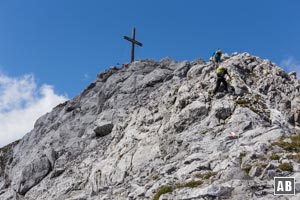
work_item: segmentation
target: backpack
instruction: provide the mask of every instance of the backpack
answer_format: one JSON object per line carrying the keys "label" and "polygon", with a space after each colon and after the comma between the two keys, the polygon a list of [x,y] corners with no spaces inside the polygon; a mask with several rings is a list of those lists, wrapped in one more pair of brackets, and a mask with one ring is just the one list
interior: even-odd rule
{"label": "backpack", "polygon": [[226,69],[224,67],[220,66],[219,66],[216,71],[217,75],[222,76],[224,76],[225,72],[226,74]]}

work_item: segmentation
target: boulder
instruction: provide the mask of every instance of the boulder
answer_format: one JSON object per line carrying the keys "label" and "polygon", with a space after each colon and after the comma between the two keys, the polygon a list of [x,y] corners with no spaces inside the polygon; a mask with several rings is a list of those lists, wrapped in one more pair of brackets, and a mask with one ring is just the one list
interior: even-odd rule
{"label": "boulder", "polygon": [[37,184],[46,176],[48,175],[48,174],[51,170],[51,164],[46,155],[43,155],[39,158],[37,158],[33,160],[30,164],[26,165],[22,171],[21,176],[19,182],[19,187],[17,190],[19,194],[24,195],[25,195],[27,191],[28,191]]}
{"label": "boulder", "polygon": [[249,173],[249,176],[252,177],[256,177],[260,176],[262,172],[262,168],[258,166],[253,166],[255,167],[252,167]]}
{"label": "boulder", "polygon": [[96,137],[103,137],[111,133],[114,126],[112,123],[113,122],[105,121],[100,121],[102,122],[98,122],[96,128],[95,127],[94,131],[96,135]]}

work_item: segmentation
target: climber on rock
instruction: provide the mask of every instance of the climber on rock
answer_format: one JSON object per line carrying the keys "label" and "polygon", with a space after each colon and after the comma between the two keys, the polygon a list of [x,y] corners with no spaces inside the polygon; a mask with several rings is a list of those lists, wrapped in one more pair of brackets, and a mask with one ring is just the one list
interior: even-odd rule
{"label": "climber on rock", "polygon": [[222,52],[220,48],[218,48],[212,55],[212,60],[214,64],[214,65],[218,66],[221,61]]}
{"label": "climber on rock", "polygon": [[226,68],[225,68],[221,66],[219,66],[216,71],[217,76],[217,80],[215,90],[214,88],[213,94],[217,94],[215,93],[217,92],[219,88],[221,83],[223,83],[224,87],[224,89],[227,93],[228,91],[228,85],[225,78],[225,75],[228,75],[231,80],[231,77]]}

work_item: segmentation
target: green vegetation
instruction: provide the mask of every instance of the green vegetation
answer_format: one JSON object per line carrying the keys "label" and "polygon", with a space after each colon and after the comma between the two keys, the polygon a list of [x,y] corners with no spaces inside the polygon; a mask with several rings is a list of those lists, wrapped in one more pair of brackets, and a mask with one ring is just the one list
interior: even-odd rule
{"label": "green vegetation", "polygon": [[295,154],[293,155],[294,154],[290,154],[286,156],[288,159],[292,159],[299,162],[300,160],[300,153]]}
{"label": "green vegetation", "polygon": [[158,190],[154,197],[153,196],[153,200],[159,200],[160,196],[164,194],[173,192],[175,189],[186,188],[186,187],[193,188],[197,187],[202,184],[203,184],[203,181],[199,180],[195,181],[192,181],[181,184],[177,184],[174,186],[169,185],[161,186]]}
{"label": "green vegetation", "polygon": [[174,190],[172,186],[168,185],[164,186],[161,186],[158,190],[154,197],[153,196],[153,200],[159,200],[160,196],[164,194],[172,192]]}
{"label": "green vegetation", "polygon": [[256,101],[258,102],[261,98],[261,96],[257,94],[254,96]]}
{"label": "green vegetation", "polygon": [[[256,157],[256,159],[255,160],[251,159],[250,163],[244,164],[242,170],[243,170],[248,173],[249,173],[253,165],[254,166],[258,166],[262,168],[266,168],[270,160],[279,160],[282,158],[291,159],[296,162],[300,163],[300,134],[298,133],[290,136],[286,136],[282,137],[278,140],[273,142],[266,150],[264,155]],[[293,170],[293,163],[289,163],[287,162],[285,163],[281,163],[278,167],[281,171],[285,171],[292,172]],[[242,158],[247,155],[245,151],[241,152],[239,157]]]}
{"label": "green vegetation", "polygon": [[245,157],[247,153],[244,151],[240,153],[239,157],[241,158]]}
{"label": "green vegetation", "polygon": [[266,104],[265,103],[261,103],[261,105],[264,111],[268,108]]}
{"label": "green vegetation", "polygon": [[261,163],[261,165],[259,165],[263,168],[266,168],[268,164],[266,163]]}
{"label": "green vegetation", "polygon": [[267,168],[265,167],[269,164],[267,163],[254,163],[255,166],[258,166],[262,168]]}
{"label": "green vegetation", "polygon": [[246,107],[248,108],[260,116],[265,120],[269,122],[270,122],[270,112],[267,110],[268,108],[265,101],[258,95],[251,95],[246,98],[242,98],[235,101],[235,105],[236,104],[242,107]]}
{"label": "green vegetation", "polygon": [[5,146],[1,148],[0,149],[0,169],[4,169],[5,167],[5,166],[10,159],[11,157],[12,159],[13,148],[21,141],[19,140],[16,141]]}
{"label": "green vegetation", "polygon": [[206,131],[201,132],[202,135],[206,135],[208,133],[207,129]]}
{"label": "green vegetation", "polygon": [[235,101],[235,103],[243,107],[247,107],[245,106],[250,103],[248,100],[244,99],[239,99]]}
{"label": "green vegetation", "polygon": [[198,187],[200,185],[204,183],[200,180],[196,181],[192,181],[182,184],[180,184],[176,185],[176,188],[183,188],[187,187],[192,188]]}
{"label": "green vegetation", "polygon": [[283,171],[291,171],[292,172],[293,171],[293,167],[292,164],[288,163],[283,163],[279,165],[279,169]]}
{"label": "green vegetation", "polygon": [[16,141],[11,143],[1,148],[0,147],[0,152],[2,152],[4,154],[8,153],[8,152],[12,150],[10,149],[12,149],[21,141],[19,140]]}
{"label": "green vegetation", "polygon": [[283,141],[283,139],[282,139],[278,141],[273,142],[272,145],[272,146],[276,146],[275,145],[280,147],[289,152],[295,152],[300,153],[300,135],[298,134],[296,135],[294,135],[290,137],[291,141],[292,142]]}
{"label": "green vegetation", "polygon": [[274,154],[270,156],[270,159],[273,160],[279,160],[280,158],[281,157],[277,154]]}
{"label": "green vegetation", "polygon": [[260,114],[260,111],[253,106],[249,106],[250,110],[251,110],[256,113],[259,114]]}
{"label": "green vegetation", "polygon": [[210,178],[211,177],[216,175],[218,173],[216,172],[205,172],[207,173],[203,173],[195,174],[195,177],[200,178],[205,180]]}
{"label": "green vegetation", "polygon": [[247,165],[243,168],[241,169],[243,170],[247,173],[249,173],[252,167],[251,165]]}
{"label": "green vegetation", "polygon": [[152,178],[154,180],[156,180],[160,177],[158,175],[154,175]]}

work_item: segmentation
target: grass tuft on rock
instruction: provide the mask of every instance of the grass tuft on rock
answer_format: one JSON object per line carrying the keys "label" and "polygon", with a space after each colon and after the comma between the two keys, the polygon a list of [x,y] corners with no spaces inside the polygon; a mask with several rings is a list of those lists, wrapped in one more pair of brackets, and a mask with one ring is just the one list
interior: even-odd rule
{"label": "grass tuft on rock", "polygon": [[261,165],[259,165],[263,168],[266,168],[268,164],[266,163],[261,163]]}
{"label": "grass tuft on rock", "polygon": [[156,180],[160,177],[157,175],[156,175],[152,176],[153,181],[154,180]]}
{"label": "grass tuft on rock", "polygon": [[204,173],[201,173],[195,174],[195,177],[200,178],[206,180],[213,176],[214,176],[218,173],[216,172],[208,172]]}
{"label": "grass tuft on rock", "polygon": [[293,170],[293,165],[290,163],[283,163],[279,165],[279,169],[283,171],[288,171],[292,172]]}
{"label": "grass tuft on rock", "polygon": [[176,185],[176,187],[177,189],[182,188],[187,188],[185,187],[193,188],[197,187],[202,184],[203,184],[203,181],[199,180],[197,181],[192,181],[185,183]]}
{"label": "grass tuft on rock", "polygon": [[286,158],[294,160],[298,162],[300,161],[300,153],[296,153],[298,154],[290,154],[286,156]]}
{"label": "grass tuft on rock", "polygon": [[272,146],[276,146],[275,145],[280,147],[289,152],[293,152],[300,153],[300,135],[298,134],[296,135],[294,135],[288,138],[292,139],[291,140],[291,142],[284,141],[283,139],[282,139],[278,141],[273,142],[272,145]]}
{"label": "grass tuft on rock", "polygon": [[159,200],[160,196],[167,193],[173,192],[173,190],[174,190],[172,186],[168,185],[164,185],[166,186],[161,186],[158,190],[154,197],[153,196],[153,200]]}
{"label": "grass tuft on rock", "polygon": [[243,168],[241,169],[243,170],[248,174],[250,171],[252,167],[251,165],[247,165]]}
{"label": "grass tuft on rock", "polygon": [[244,151],[240,153],[239,157],[242,158],[246,156],[248,154]]}
{"label": "grass tuft on rock", "polygon": [[270,156],[270,159],[273,160],[279,160],[280,158],[281,157],[277,154],[274,154]]}
{"label": "grass tuft on rock", "polygon": [[244,107],[251,102],[247,101],[249,100],[243,99],[239,99],[235,101],[235,103],[243,107]]}
{"label": "grass tuft on rock", "polygon": [[261,163],[256,163],[253,165],[261,167],[262,168],[266,168],[268,164],[269,163],[263,163],[259,162]]}
{"label": "grass tuft on rock", "polygon": [[177,189],[189,187],[187,188],[193,188],[198,187],[198,186],[203,184],[203,181],[199,180],[195,181],[192,181],[181,184],[177,184],[174,186],[169,185],[161,186],[158,190],[154,197],[153,196],[153,200],[159,200],[160,196],[164,194],[173,192],[176,188]]}

